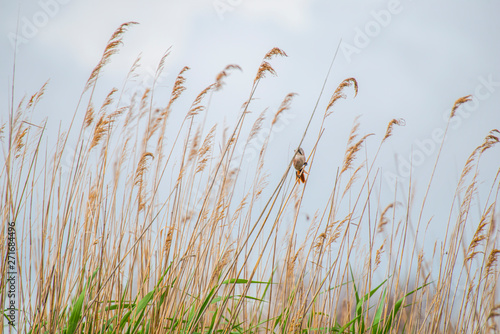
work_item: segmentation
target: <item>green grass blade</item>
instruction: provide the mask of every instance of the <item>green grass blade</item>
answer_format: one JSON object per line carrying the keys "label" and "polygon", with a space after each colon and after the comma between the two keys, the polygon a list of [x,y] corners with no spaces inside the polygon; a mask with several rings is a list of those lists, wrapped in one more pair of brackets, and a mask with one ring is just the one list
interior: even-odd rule
{"label": "green grass blade", "polygon": [[[362,309],[362,303],[359,297],[358,291],[356,286],[352,268],[353,267],[349,266],[353,283],[354,293],[355,291],[356,307],[356,317],[352,320],[357,319],[358,321],[358,327],[360,328],[365,327],[361,325],[362,320],[362,313],[361,315]],[[355,324],[356,323],[352,322],[352,332],[355,332]]]}
{"label": "green grass blade", "polygon": [[124,330],[123,329],[128,321],[129,321],[131,313],[133,312],[131,311],[127,311],[122,318],[120,322],[120,330]]}
{"label": "green grass blade", "polygon": [[[359,316],[357,316],[351,320],[340,329],[340,333],[342,333],[348,328],[352,325],[353,326],[355,322],[359,320]],[[355,332],[353,328],[353,333]]]}
{"label": "green grass blade", "polygon": [[382,315],[384,307],[384,302],[387,290],[388,289],[384,289],[383,296],[382,294],[381,299],[376,311],[373,322],[372,329],[372,333],[379,333],[379,324],[381,323],[382,319]]}
{"label": "green grass blade", "polygon": [[145,295],[137,305],[137,307],[135,311],[134,317],[136,316],[145,309],[148,304],[152,299],[154,297],[155,289],[154,289],[147,294]]}
{"label": "green grass blade", "polygon": [[83,306],[83,303],[85,298],[86,288],[84,288],[77,300],[71,312],[68,323],[68,329],[67,334],[73,334],[75,331],[79,321],[80,320]]}
{"label": "green grass blade", "polygon": [[134,322],[135,324],[132,333],[135,333],[136,331],[139,327],[143,319],[145,311],[147,306],[154,296],[156,288],[152,290],[142,298],[137,305],[137,306],[134,313]]}
{"label": "green grass blade", "polygon": [[84,300],[87,289],[91,284],[99,269],[96,269],[91,276],[83,289],[74,305],[69,317],[68,324],[68,329],[67,334],[72,334],[75,332],[81,318]]}
{"label": "green grass blade", "polygon": [[395,317],[399,311],[405,299],[405,298],[422,289],[432,283],[427,283],[410,292],[406,294],[395,303],[392,311],[391,311],[387,321],[384,327],[384,329],[383,334],[388,333],[391,327],[393,321]]}

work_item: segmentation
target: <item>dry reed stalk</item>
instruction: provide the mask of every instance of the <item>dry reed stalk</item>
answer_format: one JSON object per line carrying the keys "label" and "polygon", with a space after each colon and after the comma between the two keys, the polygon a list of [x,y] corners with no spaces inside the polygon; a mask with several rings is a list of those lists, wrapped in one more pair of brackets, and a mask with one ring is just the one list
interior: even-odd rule
{"label": "dry reed stalk", "polygon": [[[134,79],[138,77],[139,75],[137,72],[141,65],[140,64],[142,58],[142,54],[140,53],[136,58],[134,61],[127,74],[127,79]],[[125,89],[122,89],[122,93],[123,91]]]}
{"label": "dry reed stalk", "polygon": [[460,176],[459,181],[457,187],[457,191],[461,192],[463,188],[465,181],[466,177],[472,170],[474,166],[474,163],[478,157],[480,150],[478,146],[471,154],[466,161],[465,165]]}
{"label": "dry reed stalk", "polygon": [[279,48],[275,47],[268,51],[264,57],[265,60],[269,60],[276,56],[287,57],[287,54],[282,50]]}
{"label": "dry reed stalk", "polygon": [[487,279],[488,277],[494,273],[493,270],[496,265],[498,257],[500,253],[500,249],[493,249],[488,256],[485,266],[485,270],[483,279]]}
{"label": "dry reed stalk", "polygon": [[356,115],[353,121],[353,125],[349,134],[349,136],[347,142],[347,147],[353,145],[354,141],[358,136],[358,130],[360,125],[359,118],[360,120],[360,115]]}
{"label": "dry reed stalk", "polygon": [[217,91],[221,90],[224,84],[224,79],[228,76],[230,71],[235,70],[237,70],[242,71],[241,67],[237,65],[231,64],[232,65],[228,65],[216,76],[216,80],[213,87],[215,91]]}
{"label": "dry reed stalk", "polygon": [[41,98],[45,93],[47,87],[50,80],[47,80],[37,92],[31,96],[25,107],[27,111],[33,110],[40,100]]}
{"label": "dry reed stalk", "polygon": [[481,154],[488,149],[492,147],[500,141],[498,134],[500,134],[500,131],[496,129],[492,129],[486,137],[484,143],[480,146],[481,148]]}
{"label": "dry reed stalk", "polygon": [[16,135],[15,134],[14,145],[14,159],[18,159],[21,155],[21,151],[25,145],[25,138],[28,132],[28,127],[24,128],[20,126],[18,131]]}
{"label": "dry reed stalk", "polygon": [[188,164],[193,161],[193,160],[197,155],[199,148],[200,141],[201,135],[202,130],[201,127],[198,127],[192,140],[191,147],[189,151],[188,160]]}
{"label": "dry reed stalk", "polygon": [[351,188],[357,179],[358,179],[360,170],[364,167],[365,167],[365,163],[363,161],[356,169],[352,175],[349,179],[347,183],[343,193],[341,197],[343,198]]}
{"label": "dry reed stalk", "polygon": [[384,247],[386,239],[384,239],[384,240],[379,248],[377,249],[374,263],[373,272],[375,272],[379,266],[381,262],[381,256],[384,252]]}
{"label": "dry reed stalk", "polygon": [[475,250],[483,240],[487,239],[487,236],[482,232],[491,220],[492,218],[491,214],[493,210],[494,204],[491,204],[486,211],[482,216],[466,253],[465,262],[472,260],[479,252],[476,252]]}
{"label": "dry reed stalk", "polygon": [[205,168],[209,159],[210,159],[210,155],[212,150],[215,133],[216,129],[216,125],[214,125],[209,132],[205,138],[198,152],[198,163],[195,172],[196,173],[202,172]]}
{"label": "dry reed stalk", "polygon": [[[171,48],[168,48],[163,55],[160,60],[157,67],[155,74],[155,83],[164,71],[165,63],[167,58],[170,54],[171,52]],[[130,72],[133,73],[137,67],[138,62],[140,59],[140,57],[138,57],[136,61],[132,67]]]}
{"label": "dry reed stalk", "polygon": [[100,109],[99,114],[103,114],[105,113],[108,106],[112,104],[114,100],[114,96],[118,90],[115,88],[113,88],[108,94],[105,99]]}
{"label": "dry reed stalk", "polygon": [[137,196],[138,204],[138,210],[139,212],[143,210],[145,206],[145,201],[144,203],[145,195],[144,193],[145,189],[145,185],[144,174],[147,172],[148,168],[147,162],[147,158],[151,158],[154,159],[154,155],[149,152],[144,152],[141,156],[136,169],[134,179],[134,186],[138,186],[138,192]]}
{"label": "dry reed stalk", "polygon": [[355,78],[348,78],[341,82],[331,97],[329,102],[325,111],[325,118],[332,114],[334,110],[331,110],[336,102],[340,99],[344,99],[347,97],[343,92],[344,89],[348,87],[353,86],[355,93],[354,97],[356,97],[358,92],[358,84]]}
{"label": "dry reed stalk", "polygon": [[352,145],[348,147],[347,151],[346,151],[342,167],[340,174],[342,174],[346,171],[352,167],[352,162],[353,162],[355,158],[357,153],[358,153],[366,139],[367,138],[372,135],[374,135],[373,132],[362,137],[359,141]]}
{"label": "dry reed stalk", "polygon": [[0,141],[3,141],[4,137],[5,130],[6,124],[7,123],[5,123],[1,125],[0,128]]}
{"label": "dry reed stalk", "polygon": [[262,127],[263,122],[265,118],[265,114],[267,111],[267,109],[261,112],[261,113],[257,118],[254,123],[249,133],[248,138],[246,144],[248,144],[251,140],[255,138],[261,129]]}
{"label": "dry reed stalk", "polygon": [[95,114],[94,108],[92,102],[89,102],[85,115],[84,120],[84,125],[85,127],[89,127],[92,123],[94,119],[94,112]]}
{"label": "dry reed stalk", "polygon": [[494,318],[496,317],[500,317],[500,304],[497,304],[492,307],[487,317],[486,321],[489,322],[487,330],[493,332],[491,333],[496,333],[498,330],[499,329],[497,323],[496,323]]}
{"label": "dry reed stalk", "polygon": [[111,126],[112,120],[111,121],[110,118],[105,115],[102,115],[97,122],[94,128],[92,139],[90,144],[89,151],[93,148],[97,146],[101,140],[105,137],[109,130],[110,124]]}
{"label": "dry reed stalk", "polygon": [[286,53],[280,49],[275,47],[266,54],[259,68],[256,76],[254,80],[254,85],[268,73],[274,76],[277,76],[276,71],[275,71],[267,60],[269,60],[273,58],[271,57],[278,56],[287,57]]}
{"label": "dry reed stalk", "polygon": [[139,116],[138,114],[139,119],[142,119],[145,115],[149,113],[150,109],[148,106],[152,92],[152,90],[150,87],[146,87],[141,97],[139,105]]}
{"label": "dry reed stalk", "polygon": [[205,110],[205,106],[201,105],[202,102],[204,97],[210,92],[214,90],[216,86],[216,84],[215,83],[210,85],[200,92],[192,104],[188,113],[186,117],[192,117]]}
{"label": "dry reed stalk", "polygon": [[393,127],[396,125],[401,126],[405,126],[406,123],[404,119],[400,118],[398,119],[392,119],[389,123],[384,137],[383,138],[382,143],[392,135]]}
{"label": "dry reed stalk", "polygon": [[326,232],[322,233],[317,237],[315,242],[313,246],[314,249],[316,254],[318,254],[322,251],[325,240],[327,236]]}
{"label": "dry reed stalk", "polygon": [[128,22],[121,25],[113,34],[106,46],[103,54],[98,64],[94,69],[91,74],[86,84],[83,92],[85,93],[90,87],[94,86],[97,80],[102,69],[110,60],[111,56],[119,52],[118,48],[122,43],[123,35],[127,30],[131,26],[137,24],[137,22]]}
{"label": "dry reed stalk", "polygon": [[234,225],[235,222],[240,218],[241,214],[247,203],[247,200],[249,196],[249,193],[247,193],[240,202],[238,206],[234,212],[231,218],[230,225]]}
{"label": "dry reed stalk", "polygon": [[450,115],[450,119],[454,117],[457,109],[464,103],[465,103],[472,100],[472,95],[467,95],[456,100],[452,108]]}
{"label": "dry reed stalk", "polygon": [[297,93],[289,93],[284,99],[281,104],[276,113],[272,121],[272,125],[274,125],[277,121],[279,117],[280,114],[290,109],[290,107],[293,97],[297,95]]}
{"label": "dry reed stalk", "polygon": [[131,97],[131,99],[130,103],[126,108],[128,111],[123,124],[123,128],[126,129],[128,128],[129,124],[138,118],[138,115],[134,113],[136,104],[136,102],[138,94],[136,91]]}
{"label": "dry reed stalk", "polygon": [[390,220],[386,217],[386,213],[392,208],[395,208],[397,202],[393,202],[393,203],[388,204],[384,209],[380,215],[379,223],[377,228],[377,232],[381,234],[384,230],[385,225],[387,225],[389,221]]}
{"label": "dry reed stalk", "polygon": [[351,212],[342,220],[338,222],[334,222],[333,226],[334,225],[336,225],[336,226],[329,238],[327,244],[327,246],[333,243],[341,236],[343,227],[346,222],[350,222],[352,219],[353,212]]}

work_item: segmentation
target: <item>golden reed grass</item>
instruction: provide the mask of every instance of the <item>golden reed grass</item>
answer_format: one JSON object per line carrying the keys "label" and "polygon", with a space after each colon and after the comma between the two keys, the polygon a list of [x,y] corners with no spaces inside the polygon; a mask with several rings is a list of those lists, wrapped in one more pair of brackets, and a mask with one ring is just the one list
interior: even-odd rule
{"label": "golden reed grass", "polygon": [[[287,54],[277,47],[265,54],[233,127],[207,123],[205,114],[210,112],[211,97],[222,90],[230,73],[241,68],[230,64],[183,109],[189,67],[182,67],[172,85],[168,101],[158,107],[154,97],[162,93],[157,81],[164,70],[170,50],[166,51],[159,61],[152,86],[135,92],[127,102],[123,95],[139,72],[141,55],[134,60],[121,89],[111,88],[100,103],[94,95],[106,66],[119,51],[126,30],[136,23],[128,22],[119,27],[111,37],[97,66],[92,70],[70,124],[58,132],[54,150],[46,144],[48,123],[37,121],[33,112],[50,89],[47,81],[40,90],[11,109],[8,123],[0,124],[4,156],[1,174],[2,220],[16,222],[19,280],[19,332],[46,333],[106,333],[139,332],[145,333],[238,332],[272,333],[311,332],[340,333],[375,332],[377,326],[389,333],[414,332],[452,333],[497,332],[499,327],[499,258],[497,198],[500,186],[500,171],[492,178],[481,176],[479,166],[499,140],[499,130],[492,130],[466,160],[453,197],[448,221],[440,223],[446,234],[431,241],[434,250],[424,247],[431,220],[422,228],[426,200],[434,176],[433,170],[420,209],[416,209],[415,180],[403,185],[403,189],[380,187],[381,174],[376,161],[380,150],[393,136],[394,127],[404,125],[404,119],[391,119],[374,155],[359,158],[362,146],[368,148],[376,135],[360,133],[360,120],[355,118],[344,153],[321,193],[330,197],[317,200],[313,219],[304,218],[303,200],[313,192],[317,158],[329,153],[321,149],[327,122],[351,86],[355,97],[360,93],[356,78],[343,79],[327,102],[315,142],[307,158],[310,180],[299,186],[290,170],[292,157],[281,178],[266,173],[273,152],[269,145],[270,132],[284,113],[293,110],[294,93],[287,94],[269,120],[266,109],[254,117],[248,111],[266,74],[277,75],[271,63]],[[255,138],[264,138],[250,163],[244,158]],[[472,97],[466,95],[454,103],[449,118]],[[181,124],[169,124],[170,114],[183,113]],[[6,232],[2,232],[1,253],[7,257]],[[2,262],[2,277],[5,281],[7,262]],[[474,211],[480,194],[480,215]],[[7,291],[3,285],[0,294],[6,300]],[[433,169],[437,168],[443,140]],[[396,312],[396,305],[407,306]]]}

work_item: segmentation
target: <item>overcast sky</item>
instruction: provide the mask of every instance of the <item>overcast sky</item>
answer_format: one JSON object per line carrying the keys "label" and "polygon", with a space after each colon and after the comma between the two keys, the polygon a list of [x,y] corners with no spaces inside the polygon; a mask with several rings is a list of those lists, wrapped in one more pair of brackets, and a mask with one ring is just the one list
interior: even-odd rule
{"label": "overcast sky", "polygon": [[[443,114],[448,115],[455,100],[470,93],[476,97],[453,121],[442,157],[442,167],[435,176],[435,195],[429,204],[429,217],[445,203],[448,210],[458,176],[468,156],[491,129],[500,127],[500,2],[463,0],[443,1],[404,0],[398,1],[203,0],[190,1],[68,0],[13,1],[0,0],[0,122],[7,121],[13,76],[14,42],[17,29],[18,49],[16,62],[15,101],[38,90],[48,78],[50,84],[37,112],[40,118],[49,117],[49,123],[56,128],[69,122],[86,80],[99,59],[109,37],[120,24],[129,21],[140,22],[126,33],[120,54],[114,57],[103,78],[104,96],[112,86],[120,86],[136,56],[142,52],[142,73],[145,83],[166,50],[172,47],[160,85],[168,93],[179,70],[186,65],[192,68],[187,75],[186,103],[213,80],[216,74],[228,64],[239,64],[243,71],[228,78],[222,97],[215,101],[211,110],[214,119],[233,121],[249,93],[254,76],[264,54],[275,46],[284,50],[290,57],[272,60],[279,77],[266,78],[257,94],[255,116],[267,107],[274,111],[288,92],[298,93],[292,104],[290,122],[274,139],[270,149],[280,150],[270,156],[269,170],[275,178],[270,181],[274,185],[299,141],[294,135],[303,131],[316,100],[338,42],[343,41],[318,110],[323,110],[331,94],[343,79],[354,76],[359,84],[359,95],[339,104],[333,117],[329,118],[319,150],[332,153],[329,157],[318,157],[315,175],[311,176],[310,189],[320,189],[326,174],[330,181],[342,160],[349,130],[355,117],[360,114],[361,132],[377,134],[367,143],[369,152],[375,151],[391,118],[405,118],[406,127],[397,128],[378,159],[383,182],[387,187],[394,176],[407,183],[409,179],[405,167],[413,156],[417,191],[423,192],[436,157],[438,144],[432,137],[446,126]],[[481,170],[486,180],[490,180],[499,167],[498,149],[488,153]],[[322,194],[311,190],[304,203],[304,211],[312,215]],[[308,153],[314,144],[315,136],[309,136],[302,145]],[[312,132],[320,124],[315,121]]]}

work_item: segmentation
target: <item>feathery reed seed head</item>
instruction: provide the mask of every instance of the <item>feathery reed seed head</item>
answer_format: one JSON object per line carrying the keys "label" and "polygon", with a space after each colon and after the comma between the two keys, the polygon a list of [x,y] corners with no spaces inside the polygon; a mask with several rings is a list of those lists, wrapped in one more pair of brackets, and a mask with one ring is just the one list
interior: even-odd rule
{"label": "feathery reed seed head", "polygon": [[287,57],[286,53],[280,49],[276,47],[275,47],[266,54],[260,66],[256,76],[254,80],[254,84],[261,79],[265,77],[266,73],[270,73],[271,75],[275,76],[276,74],[275,70],[272,67],[267,60],[269,60],[274,56],[282,56]]}
{"label": "feathery reed seed head", "polygon": [[139,23],[131,21],[123,24],[117,29],[115,31],[112,36],[109,40],[106,46],[103,54],[97,66],[95,67],[87,81],[84,91],[85,92],[96,83],[98,77],[102,69],[109,61],[112,55],[116,54],[119,50],[118,48],[122,43],[123,35],[128,28],[128,27]]}
{"label": "feathery reed seed head", "polygon": [[402,118],[398,118],[400,119],[392,119],[389,123],[387,127],[386,133],[382,141],[383,142],[392,135],[392,132],[394,125],[403,126],[405,126],[406,123],[404,119]]}
{"label": "feathery reed seed head", "polygon": [[230,71],[235,70],[243,71],[239,65],[231,64],[225,67],[223,71],[219,72],[219,73],[216,77],[216,82],[215,80],[214,87],[215,91],[219,91],[223,87],[224,83],[224,79],[229,75]]}
{"label": "feathery reed seed head", "polygon": [[342,92],[345,88],[350,86],[354,86],[354,89],[355,93],[354,97],[356,97],[358,92],[358,84],[355,78],[349,78],[344,80],[343,80],[336,89],[333,94],[329,102],[325,111],[325,117],[327,117],[333,113],[332,108],[336,102],[340,99],[345,99],[346,95]]}
{"label": "feathery reed seed head", "polygon": [[471,100],[472,99],[472,95],[467,95],[456,100],[452,108],[451,115],[450,113],[450,118],[453,118],[455,115],[456,111],[462,104]]}
{"label": "feathery reed seed head", "polygon": [[297,93],[289,93],[282,102],[275,115],[273,119],[272,124],[273,125],[277,122],[279,115],[283,112],[290,109],[290,105],[293,98],[293,97],[297,95]]}

